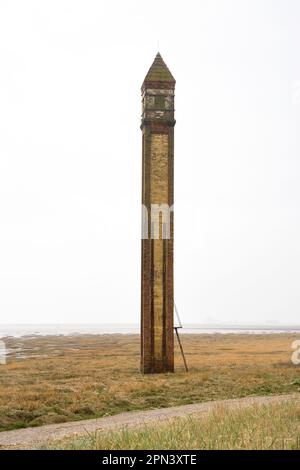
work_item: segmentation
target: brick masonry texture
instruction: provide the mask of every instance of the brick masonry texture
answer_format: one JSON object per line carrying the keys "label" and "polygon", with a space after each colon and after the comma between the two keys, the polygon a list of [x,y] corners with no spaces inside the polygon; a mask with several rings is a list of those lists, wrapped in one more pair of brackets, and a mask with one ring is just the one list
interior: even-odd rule
{"label": "brick masonry texture", "polygon": [[[142,202],[151,215],[151,204],[164,204],[173,205],[174,179],[174,96],[175,80],[159,54],[156,57],[142,85],[142,168]],[[170,239],[162,239],[162,221],[160,217],[160,239],[142,239],[141,288],[141,372],[147,373],[174,372],[173,296],[173,214],[171,212]],[[148,219],[148,233],[151,234],[151,217]]]}

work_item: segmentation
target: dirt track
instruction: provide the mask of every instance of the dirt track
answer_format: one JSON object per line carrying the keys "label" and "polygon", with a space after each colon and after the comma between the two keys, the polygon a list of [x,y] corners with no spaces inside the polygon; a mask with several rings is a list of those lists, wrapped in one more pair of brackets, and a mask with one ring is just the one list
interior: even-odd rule
{"label": "dirt track", "polygon": [[79,421],[29,428],[0,432],[0,448],[33,449],[48,442],[89,432],[93,432],[97,430],[106,430],[127,427],[133,427],[138,426],[159,420],[165,420],[176,417],[180,417],[190,415],[195,413],[202,414],[208,413],[215,407],[222,405],[231,408],[243,408],[255,404],[265,404],[290,400],[295,400],[300,401],[300,394],[286,395],[262,397],[249,397],[238,399],[214,401],[188,405],[137,412],[129,412],[103,418]]}

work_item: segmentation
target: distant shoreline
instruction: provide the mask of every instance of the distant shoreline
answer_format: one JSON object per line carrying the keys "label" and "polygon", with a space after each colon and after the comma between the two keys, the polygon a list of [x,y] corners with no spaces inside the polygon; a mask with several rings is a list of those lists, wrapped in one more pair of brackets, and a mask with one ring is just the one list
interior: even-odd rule
{"label": "distant shoreline", "polygon": [[[126,335],[135,334],[139,334],[139,324],[73,324],[30,324],[0,325],[0,338],[9,337],[40,336],[58,336],[81,335],[91,334],[96,335],[105,335],[122,334]],[[210,324],[187,324],[180,330],[182,334],[273,334],[296,333],[300,333],[300,326],[292,325],[242,325]]]}

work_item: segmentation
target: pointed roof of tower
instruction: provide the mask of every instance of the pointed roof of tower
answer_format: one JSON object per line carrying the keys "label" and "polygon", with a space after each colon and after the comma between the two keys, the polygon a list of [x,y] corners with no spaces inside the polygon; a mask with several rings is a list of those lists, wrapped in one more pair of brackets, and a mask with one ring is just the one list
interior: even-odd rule
{"label": "pointed roof of tower", "polygon": [[159,52],[158,52],[155,58],[153,63],[150,68],[144,80],[144,84],[147,82],[171,82],[175,85],[175,80],[173,76],[165,63],[162,58]]}

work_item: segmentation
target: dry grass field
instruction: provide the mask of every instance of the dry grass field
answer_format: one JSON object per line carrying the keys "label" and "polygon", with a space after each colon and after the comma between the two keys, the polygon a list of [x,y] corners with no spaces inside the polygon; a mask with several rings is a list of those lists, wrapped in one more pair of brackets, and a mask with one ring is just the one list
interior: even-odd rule
{"label": "dry grass field", "polygon": [[153,449],[160,450],[179,450],[183,449],[194,450],[300,450],[300,407],[299,402],[290,401],[285,403],[262,405],[255,405],[245,409],[237,409],[229,410],[225,407],[219,406],[207,415],[196,415],[180,418],[136,428],[125,428],[116,431],[87,433],[82,435],[43,446],[39,449],[78,450],[149,450]]}
{"label": "dry grass field", "polygon": [[5,342],[10,351],[8,363],[0,366],[0,430],[3,430],[105,416],[131,410],[140,410],[252,395],[266,395],[292,393],[300,390],[300,367],[291,363],[291,344],[298,336],[293,334],[252,335],[216,334],[214,335],[182,335],[182,340],[190,369],[189,373],[185,373],[178,348],[176,352],[176,373],[153,376],[142,376],[139,372],[139,337],[135,335],[94,335],[6,338]]}

